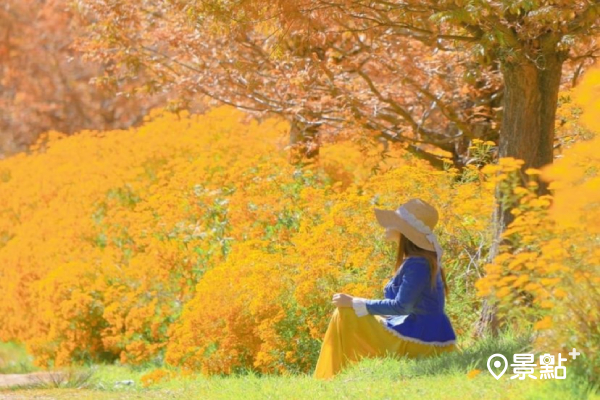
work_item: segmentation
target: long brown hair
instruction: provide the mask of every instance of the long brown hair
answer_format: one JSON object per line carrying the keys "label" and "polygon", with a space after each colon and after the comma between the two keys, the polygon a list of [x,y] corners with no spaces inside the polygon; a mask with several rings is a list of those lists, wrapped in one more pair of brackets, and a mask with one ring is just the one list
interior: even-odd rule
{"label": "long brown hair", "polygon": [[[421,256],[426,258],[429,264],[431,272],[431,287],[435,289],[437,272],[439,267],[437,261],[437,256],[435,252],[424,249],[417,246],[402,234],[400,234],[400,239],[399,243],[395,269],[398,270],[406,258],[413,256]],[[449,289],[447,283],[444,269],[441,267],[441,274],[444,287],[445,296],[448,296]]]}

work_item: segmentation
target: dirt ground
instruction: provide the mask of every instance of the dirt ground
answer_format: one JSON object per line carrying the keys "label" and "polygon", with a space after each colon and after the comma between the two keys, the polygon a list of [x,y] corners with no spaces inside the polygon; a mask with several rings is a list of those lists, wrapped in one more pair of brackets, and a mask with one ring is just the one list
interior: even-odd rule
{"label": "dirt ground", "polygon": [[34,372],[36,373],[22,374],[0,374],[0,389],[2,389],[17,386],[29,386],[44,383],[55,382],[60,378],[60,374],[56,372]]}

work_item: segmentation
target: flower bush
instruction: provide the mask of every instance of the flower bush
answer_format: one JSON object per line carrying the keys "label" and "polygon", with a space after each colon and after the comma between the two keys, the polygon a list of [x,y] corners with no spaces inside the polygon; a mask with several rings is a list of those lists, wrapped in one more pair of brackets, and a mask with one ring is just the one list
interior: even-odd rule
{"label": "flower bush", "polygon": [[[307,372],[313,367],[333,308],[330,297],[338,291],[365,297],[381,297],[384,283],[393,275],[394,246],[383,241],[384,233],[374,220],[373,207],[393,208],[415,196],[433,204],[440,211],[440,223],[436,229],[445,252],[443,260],[451,290],[446,309],[459,336],[467,333],[479,314],[480,296],[494,296],[518,318],[536,326],[544,343],[579,341],[591,355],[597,348],[598,225],[598,157],[589,145],[569,144],[555,167],[521,174],[519,160],[505,160],[480,168],[490,162],[495,144],[473,140],[472,162],[461,171],[449,167],[438,171],[397,144],[384,148],[364,136],[324,140],[318,159],[306,166],[293,165],[285,138],[289,124],[276,118],[258,120],[225,106],[200,115],[154,111],[139,128],[122,131],[88,131],[69,137],[50,131],[28,152],[0,161],[0,293],[0,339],[24,341],[40,367],[102,361],[173,366],[206,374],[229,373],[248,368],[267,373]],[[516,204],[514,221],[505,234],[508,246],[483,270],[491,241],[495,183],[500,185],[506,203]],[[535,195],[538,177],[553,181],[553,197]],[[147,378],[149,384],[164,378],[161,371]],[[576,115],[574,102],[566,102],[571,111],[558,115]],[[524,175],[530,183],[519,187]]]}
{"label": "flower bush", "polygon": [[[600,145],[600,137],[593,133],[600,131],[597,115],[600,77],[596,69],[586,76],[581,87],[576,89],[570,109],[577,108],[582,125],[574,130],[578,135],[585,129],[586,141],[570,143],[556,162],[540,171],[531,169],[522,174],[518,166],[520,160],[503,160],[497,165],[487,165],[483,171],[502,186],[506,203],[513,206],[514,220],[504,232],[502,249],[493,262],[485,266],[485,276],[476,283],[480,295],[495,299],[502,313],[513,323],[532,324],[536,332],[535,346],[537,351],[558,353],[575,348],[583,354],[576,363],[589,376],[598,376],[600,365],[595,355],[600,349],[600,249],[600,155],[597,150]],[[540,180],[549,183],[550,194],[536,195]]]}
{"label": "flower bush", "polygon": [[0,197],[4,199],[0,211],[0,264],[4,266],[0,283],[0,340],[18,339],[25,342],[41,367],[102,360],[134,364],[167,362],[208,373],[227,372],[249,367],[264,372],[308,371],[314,362],[332,309],[331,294],[346,291],[357,296],[380,296],[383,283],[392,275],[393,252],[373,218],[373,207],[393,207],[415,195],[433,203],[440,209],[442,223],[438,229],[445,248],[449,280],[456,283],[449,306],[459,332],[465,331],[476,315],[477,302],[472,289],[488,239],[492,200],[490,189],[452,169],[439,172],[396,145],[386,150],[359,140],[341,139],[324,144],[317,162],[301,168],[290,163],[284,135],[289,125],[277,119],[255,120],[226,106],[201,116],[154,111],[140,128],[123,131],[99,132],[86,131],[70,138],[54,132],[47,133],[29,152],[0,162]]}

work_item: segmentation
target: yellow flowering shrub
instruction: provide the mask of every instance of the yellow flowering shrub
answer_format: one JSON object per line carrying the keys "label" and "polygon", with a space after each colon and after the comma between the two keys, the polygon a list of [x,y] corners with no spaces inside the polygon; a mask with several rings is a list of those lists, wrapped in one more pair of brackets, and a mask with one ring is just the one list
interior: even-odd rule
{"label": "yellow flowering shrub", "polygon": [[3,267],[0,282],[0,340],[18,339],[25,343],[41,367],[102,360],[134,364],[165,361],[188,371],[227,373],[243,368],[280,373],[309,370],[314,364],[333,307],[330,303],[333,292],[346,292],[357,296],[380,297],[384,283],[391,277],[395,248],[383,242],[384,233],[374,220],[373,207],[393,208],[412,197],[421,197],[438,207],[441,221],[437,230],[446,252],[444,259],[452,291],[447,308],[459,334],[465,333],[477,315],[478,304],[473,287],[489,242],[493,195],[475,166],[461,173],[451,168],[440,172],[399,146],[385,150],[365,141],[340,138],[324,144],[316,162],[302,168],[290,164],[285,134],[290,126],[278,119],[255,120],[240,112],[224,106],[203,115],[173,114],[155,110],[139,128],[125,131],[96,132],[88,131],[69,137],[50,131],[27,153],[0,161],[0,263]]}
{"label": "yellow flowering shrub", "polygon": [[[164,345],[168,327],[190,296],[204,271],[227,254],[231,241],[235,236],[262,230],[274,213],[258,204],[255,212],[265,217],[261,225],[248,218],[231,235],[227,218],[231,182],[242,184],[255,178],[254,170],[266,162],[280,175],[292,174],[284,157],[270,159],[287,127],[287,123],[271,119],[259,124],[241,113],[221,107],[204,116],[177,115],[156,111],[140,129],[109,132],[84,132],[68,138],[51,132],[28,154],[21,154],[0,162],[0,196],[3,200],[0,210],[0,263],[3,267],[0,290],[4,295],[0,303],[0,340],[16,338],[26,343],[41,365],[62,364],[94,358],[121,358],[123,362],[141,363],[156,355]],[[243,207],[232,210],[232,221],[247,212]]]}
{"label": "yellow flowering shrub", "polygon": [[[539,351],[558,352],[575,347],[589,357],[599,351],[600,335],[600,294],[597,289],[600,281],[600,156],[594,149],[600,146],[600,137],[592,141],[576,144],[565,152],[565,157],[540,172],[542,178],[551,182],[550,187],[554,192],[552,196],[548,195],[539,196],[535,194],[537,176],[540,171],[529,170],[529,184],[524,187],[514,186],[512,191],[513,199],[517,205],[512,211],[515,217],[502,236],[505,241],[493,262],[485,266],[485,276],[476,283],[481,296],[492,295],[498,302],[502,313],[515,318],[514,322],[530,324],[538,331],[535,344]],[[519,174],[513,171],[504,173],[506,181]]]}
{"label": "yellow flowering shrub", "polygon": [[[453,173],[434,170],[422,161],[414,160],[412,165],[400,165],[387,173],[373,176],[367,181],[338,192],[335,187],[319,187],[313,184],[304,186],[296,199],[297,212],[302,214],[298,228],[289,241],[270,247],[267,243],[247,241],[234,247],[226,262],[219,264],[205,274],[196,289],[195,297],[186,305],[179,321],[172,325],[166,356],[166,362],[207,373],[229,373],[248,367],[264,372],[308,371],[313,366],[333,308],[330,303],[332,294],[338,292],[350,293],[357,296],[380,297],[385,282],[393,275],[392,262],[394,255],[390,246],[380,242],[384,232],[377,224],[372,210],[374,206],[392,208],[416,195],[438,206],[441,214],[440,236],[447,251],[446,257],[450,280],[463,281],[462,285],[473,285],[479,265],[473,266],[470,273],[465,267],[487,237],[492,195],[477,183],[457,183]],[[449,311],[458,331],[466,331],[477,308],[476,300],[466,296],[464,290],[456,290],[450,300]],[[471,218],[465,220],[462,216],[463,204],[468,204]],[[306,171],[303,179],[309,179],[313,173]]]}
{"label": "yellow flowering shrub", "polygon": [[[458,334],[466,334],[477,317],[480,301],[475,295],[475,282],[484,272],[482,263],[490,245],[494,185],[499,185],[505,204],[516,204],[515,220],[505,233],[507,249],[485,268],[486,276],[477,283],[480,295],[495,295],[506,308],[538,328],[540,345],[574,340],[589,353],[597,349],[597,319],[598,249],[598,157],[592,150],[598,141],[569,147],[553,168],[526,171],[529,183],[521,187],[520,160],[503,159],[485,167],[494,143],[474,140],[471,152],[476,161],[460,172],[453,168],[438,171],[398,146],[387,149],[344,138],[324,144],[316,162],[302,168],[290,164],[285,135],[288,125],[277,119],[254,120],[226,106],[200,116],[154,111],[140,128],[125,131],[85,132],[69,137],[50,131],[31,151],[0,162],[0,265],[4,266],[0,283],[0,340],[18,339],[26,343],[38,365],[45,366],[104,360],[133,364],[163,361],[186,370],[214,374],[249,368],[262,372],[287,373],[312,369],[333,308],[329,301],[336,291],[364,297],[380,297],[384,283],[393,275],[394,247],[383,241],[383,231],[374,220],[373,207],[394,208],[411,197],[420,197],[438,207],[441,222],[436,229],[445,252],[444,263],[451,289],[447,310]],[[553,196],[535,196],[538,176],[552,181]],[[165,378],[160,371],[146,377],[148,386]]]}
{"label": "yellow flowering shrub", "polygon": [[[286,138],[288,123],[269,117],[259,121],[229,107],[215,108],[203,116],[153,111],[139,128],[109,132],[85,131],[69,137],[54,131],[46,134],[28,152],[0,161],[0,340],[24,341],[39,366],[58,366],[91,361],[118,361],[130,364],[167,363],[189,372],[230,373],[242,369],[279,373],[306,372],[313,367],[332,311],[331,298],[336,291],[364,297],[381,297],[384,283],[393,275],[394,246],[383,241],[384,233],[374,218],[373,207],[392,209],[417,196],[433,204],[440,211],[440,223],[436,229],[445,252],[443,260],[450,287],[447,311],[459,336],[467,333],[479,313],[480,296],[494,296],[502,311],[536,327],[538,348],[550,351],[572,345],[590,356],[599,350],[600,176],[599,139],[591,139],[600,128],[597,117],[600,75],[592,71],[578,88],[563,94],[558,115],[559,160],[549,168],[521,172],[522,161],[504,158],[491,165],[494,143],[472,140],[471,162],[461,172],[449,166],[438,171],[399,145],[380,146],[364,135],[331,138],[321,146],[318,159],[303,167],[290,163],[290,151]],[[514,206],[514,221],[504,233],[505,245],[492,263],[483,266],[492,238],[492,217],[496,184],[504,206]],[[158,369],[142,378],[145,386],[171,377],[167,370]],[[551,182],[552,196],[536,196],[540,178]]]}

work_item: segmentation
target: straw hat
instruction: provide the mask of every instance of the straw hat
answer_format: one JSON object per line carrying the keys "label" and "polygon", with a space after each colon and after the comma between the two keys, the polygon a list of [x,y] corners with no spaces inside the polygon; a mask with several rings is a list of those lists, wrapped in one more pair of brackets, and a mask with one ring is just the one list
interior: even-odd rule
{"label": "straw hat", "polygon": [[437,210],[432,206],[420,199],[411,199],[395,210],[389,210],[375,209],[376,217],[380,225],[389,230],[396,231],[402,234],[417,246],[424,249],[436,252],[438,257],[438,264],[441,262],[442,250],[433,231],[438,221],[439,217]]}

